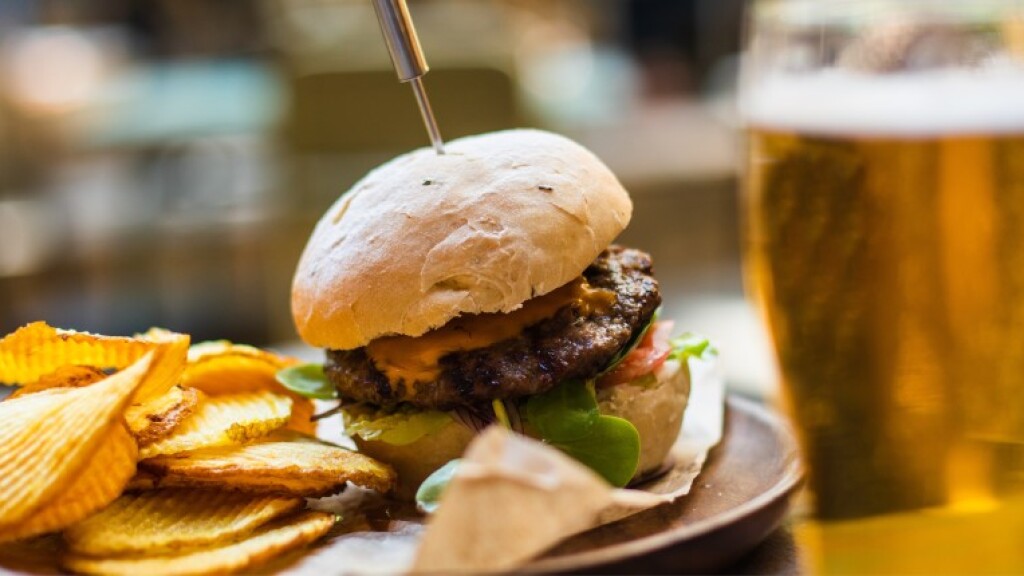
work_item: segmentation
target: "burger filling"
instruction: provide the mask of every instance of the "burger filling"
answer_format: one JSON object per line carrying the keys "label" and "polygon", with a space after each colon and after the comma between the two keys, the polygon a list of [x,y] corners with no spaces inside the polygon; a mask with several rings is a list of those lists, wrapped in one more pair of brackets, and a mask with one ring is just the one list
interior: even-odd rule
{"label": "burger filling", "polygon": [[493,400],[513,399],[542,393],[569,379],[590,380],[603,372],[637,342],[653,318],[661,300],[649,255],[637,250],[612,246],[598,257],[577,280],[546,295],[533,299],[511,314],[487,314],[460,318],[420,338],[396,337],[380,339],[363,348],[347,351],[328,351],[325,374],[336,386],[341,397],[388,409],[402,404],[442,410],[491,404]]}
{"label": "burger filling", "polygon": [[324,366],[297,367],[278,379],[292,389],[311,396],[319,393],[340,398],[347,433],[354,438],[397,445],[408,445],[455,421],[477,431],[497,422],[516,431],[540,438],[594,469],[614,485],[623,486],[636,474],[641,444],[636,428],[628,420],[600,413],[598,396],[627,383],[641,385],[658,381],[654,374],[667,359],[683,362],[690,356],[702,356],[708,349],[707,340],[685,336],[670,340],[671,323],[655,321],[661,300],[650,257],[645,252],[613,246],[602,253],[576,280],[547,294],[532,299],[512,313],[464,316],[420,337],[386,337],[351,351],[329,351]]}

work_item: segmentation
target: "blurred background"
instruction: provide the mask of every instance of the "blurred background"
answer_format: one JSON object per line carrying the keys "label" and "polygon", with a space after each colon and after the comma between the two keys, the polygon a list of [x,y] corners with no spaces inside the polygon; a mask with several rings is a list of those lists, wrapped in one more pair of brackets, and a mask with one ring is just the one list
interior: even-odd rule
{"label": "blurred background", "polygon": [[[156,325],[193,334],[194,340],[225,338],[260,345],[283,345],[296,339],[289,312],[290,277],[311,228],[327,206],[376,163],[428,142],[410,89],[397,82],[369,0],[1,0],[0,5],[0,327],[4,334],[31,320],[107,334],[129,334]],[[721,351],[728,381],[737,390],[755,395],[772,391],[774,374],[762,328],[743,298],[737,220],[739,144],[733,101],[744,4],[741,0],[408,0],[431,70],[425,81],[445,138],[510,127],[531,126],[561,132],[587,145],[611,166],[634,197],[635,219],[620,241],[651,251],[666,296],[665,314],[683,328],[713,336]]]}

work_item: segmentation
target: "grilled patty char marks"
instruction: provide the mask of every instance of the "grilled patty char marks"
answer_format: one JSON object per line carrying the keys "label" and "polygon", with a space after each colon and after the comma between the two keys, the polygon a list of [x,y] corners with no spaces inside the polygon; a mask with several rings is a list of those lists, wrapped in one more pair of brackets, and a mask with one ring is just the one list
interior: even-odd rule
{"label": "grilled patty char marks", "polygon": [[344,398],[387,407],[403,402],[426,408],[446,409],[498,399],[514,398],[545,392],[564,380],[591,377],[600,372],[629,340],[633,333],[648,322],[661,302],[657,281],[652,277],[652,263],[649,255],[638,250],[612,246],[601,254],[583,273],[591,287],[612,290],[617,294],[616,302],[606,312],[584,317],[576,306],[570,305],[558,311],[554,316],[528,328],[517,337],[478,349],[452,352],[440,359],[441,375],[434,381],[407,386],[403,381],[392,385],[384,374],[377,369],[363,348],[347,351],[328,350],[325,372]]}

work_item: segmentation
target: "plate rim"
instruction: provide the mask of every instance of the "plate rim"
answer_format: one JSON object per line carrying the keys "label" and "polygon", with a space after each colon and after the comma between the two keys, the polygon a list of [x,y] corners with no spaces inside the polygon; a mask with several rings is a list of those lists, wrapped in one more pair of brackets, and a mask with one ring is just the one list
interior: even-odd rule
{"label": "plate rim", "polygon": [[777,482],[766,490],[730,509],[700,522],[655,533],[644,537],[594,549],[550,558],[543,557],[533,560],[521,569],[529,572],[544,573],[578,571],[652,554],[681,542],[701,537],[732,524],[743,518],[768,508],[781,500],[788,500],[801,484],[804,478],[804,469],[795,434],[790,425],[779,415],[765,406],[753,400],[730,394],[726,399],[726,411],[737,411],[758,421],[772,430],[788,446],[794,448],[796,456],[783,471]]}

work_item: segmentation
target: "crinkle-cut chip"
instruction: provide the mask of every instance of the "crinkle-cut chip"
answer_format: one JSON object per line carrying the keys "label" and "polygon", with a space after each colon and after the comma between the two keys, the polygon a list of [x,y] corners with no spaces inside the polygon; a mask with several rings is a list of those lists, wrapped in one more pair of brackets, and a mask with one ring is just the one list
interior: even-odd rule
{"label": "crinkle-cut chip", "polygon": [[151,474],[140,469],[137,469],[135,476],[131,479],[125,488],[125,492],[136,492],[146,490],[154,490],[158,488],[158,478]]}
{"label": "crinkle-cut chip", "polygon": [[64,531],[64,537],[70,551],[79,554],[98,556],[150,555],[208,546],[242,538],[269,521],[303,506],[305,502],[301,497],[255,496],[237,493],[207,490],[161,490],[122,496],[102,511]]}
{"label": "crinkle-cut chip", "polygon": [[285,425],[291,417],[292,400],[287,396],[266,391],[201,397],[195,412],[177,426],[171,435],[141,448],[140,456],[145,459],[164,454],[174,454],[203,448],[244,443],[261,437]]}
{"label": "crinkle-cut chip", "polygon": [[153,347],[153,343],[133,338],[102,336],[88,333],[57,329],[42,322],[35,322],[22,327],[0,340],[0,382],[11,384],[26,384],[35,381],[61,367],[71,365],[83,365],[121,369],[130,365]]}
{"label": "crinkle-cut chip", "polygon": [[72,388],[83,387],[105,379],[108,375],[102,370],[96,367],[80,365],[63,366],[31,383],[16,389],[8,398],[12,398],[53,388]]}
{"label": "crinkle-cut chip", "polygon": [[62,549],[62,540],[59,534],[50,534],[45,536],[15,542],[0,544],[0,574],[8,575],[21,574],[31,575],[48,574],[59,574],[56,564]]}
{"label": "crinkle-cut chip", "polygon": [[158,457],[140,462],[139,469],[142,475],[147,476],[158,486],[190,486],[226,489],[255,493],[279,493],[306,496],[323,496],[339,492],[349,482],[385,493],[395,487],[396,475],[392,468],[365,455],[291,431],[281,430],[251,444],[206,449],[178,455]]}
{"label": "crinkle-cut chip", "polygon": [[85,518],[108,505],[117,499],[136,471],[137,449],[135,441],[122,423],[116,421],[99,444],[99,448],[81,473],[77,474],[68,490],[57,495],[23,521],[0,530],[0,542],[11,541],[60,530]]}
{"label": "crinkle-cut chip", "polygon": [[199,393],[194,388],[184,388],[179,385],[171,388],[164,395],[139,403],[134,403],[125,410],[125,418],[129,428],[132,432],[140,445],[148,445],[171,434],[180,423],[194,413],[199,401]]}
{"label": "crinkle-cut chip", "polygon": [[0,403],[0,527],[2,531],[28,519],[31,514],[71,486],[97,451],[100,443],[114,424],[119,422],[124,408],[150,368],[153,354],[146,354],[130,367],[95,384],[81,388],[63,388],[31,394]]}
{"label": "crinkle-cut chip", "polygon": [[306,434],[315,434],[316,424],[312,419],[315,408],[312,401],[286,389],[276,380],[276,373],[283,368],[296,364],[298,360],[246,345],[232,343],[225,340],[198,343],[190,347],[188,354],[188,364],[182,376],[182,385],[196,388],[207,394],[213,395],[266,390],[287,395],[293,399],[293,415],[286,427]]}
{"label": "crinkle-cut chip", "polygon": [[232,344],[232,348],[217,354],[192,355],[182,377],[182,383],[187,386],[195,387],[209,394],[215,394],[257,390],[272,390],[283,389],[275,378],[277,371],[296,362],[291,359],[283,358],[271,353],[249,347],[239,350],[240,346]]}
{"label": "crinkle-cut chip", "polygon": [[208,574],[221,574],[245,570],[290,550],[306,545],[318,539],[328,532],[335,523],[334,515],[315,511],[308,511],[275,521],[260,528],[247,538],[241,541],[188,552],[181,555],[114,558],[97,558],[76,554],[65,555],[62,559],[62,565],[69,570],[85,574],[171,576],[196,576]]}
{"label": "crinkle-cut chip", "polygon": [[160,329],[152,329],[142,337],[151,338],[156,348],[156,355],[153,366],[135,395],[134,402],[142,402],[162,396],[172,387],[180,382],[185,366],[190,339],[188,335],[180,334]]}
{"label": "crinkle-cut chip", "polygon": [[62,367],[76,365],[83,365],[106,369],[122,369],[132,364],[145,353],[156,351],[152,368],[138,387],[136,397],[143,400],[161,395],[179,381],[185,364],[189,342],[189,336],[158,329],[152,330],[145,335],[134,338],[98,335],[54,328],[43,322],[35,322],[19,329],[0,340],[0,382],[11,384],[25,384],[34,382]]}
{"label": "crinkle-cut chip", "polygon": [[297,359],[285,356],[244,344],[239,344],[224,340],[198,342],[189,348],[188,357],[189,364],[194,363],[210,357],[234,354],[267,359],[274,362],[280,362],[289,365],[296,363]]}
{"label": "crinkle-cut chip", "polygon": [[315,406],[312,400],[295,394],[289,394],[293,401],[291,418],[284,428],[312,436],[317,434],[317,422],[313,420],[315,410]]}

